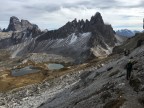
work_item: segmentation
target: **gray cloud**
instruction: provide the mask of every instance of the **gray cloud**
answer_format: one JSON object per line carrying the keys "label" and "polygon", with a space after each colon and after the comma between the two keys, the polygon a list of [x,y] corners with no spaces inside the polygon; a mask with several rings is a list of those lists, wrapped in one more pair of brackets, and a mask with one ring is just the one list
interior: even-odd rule
{"label": "gray cloud", "polygon": [[42,7],[38,6],[25,6],[22,8],[29,10],[37,12],[44,12],[45,11],[52,12],[56,11],[60,9],[60,6],[54,5],[47,5],[45,6],[40,6]]}
{"label": "gray cloud", "polygon": [[135,16],[129,15],[124,15],[120,17],[125,18],[135,18],[140,17],[142,16],[136,15]]}
{"label": "gray cloud", "polygon": [[142,1],[137,5],[136,6],[138,9],[139,7],[144,8],[144,1]]}
{"label": "gray cloud", "polygon": [[117,1],[113,0],[108,0],[110,1],[106,0],[92,0],[88,1],[81,1],[74,3],[71,4],[65,3],[63,6],[67,8],[76,7],[76,8],[80,7],[84,6],[82,7],[91,8],[95,8],[106,9],[114,7],[117,5]]}
{"label": "gray cloud", "polygon": [[[124,14],[120,11],[118,11],[122,9],[129,10],[134,8],[141,9],[139,8],[144,9],[144,1],[142,0],[138,3],[134,4],[136,3],[131,4],[131,0],[126,0],[127,4],[124,3],[126,2],[121,2],[121,0],[72,0],[73,1],[63,0],[59,1],[55,0],[2,0],[4,1],[0,1],[0,15],[1,15],[0,19],[0,23],[3,22],[2,26],[3,24],[4,26],[4,22],[8,22],[10,17],[12,16],[16,16],[20,18],[21,19],[27,19],[31,21],[35,21],[34,23],[42,24],[43,21],[43,25],[56,25],[61,25],[62,21],[65,22],[64,20],[71,20],[67,18],[74,18],[78,16],[81,16],[82,13],[80,13],[83,9],[83,13],[85,13],[85,9],[84,11],[83,8],[92,11],[94,15],[96,11],[102,11],[104,14],[104,16],[107,15],[106,17],[111,17],[111,16],[119,18],[120,16],[124,21],[124,19],[131,18],[139,17],[143,15],[144,15],[144,13],[143,12],[139,12],[142,14],[139,16],[138,14],[137,16],[132,14],[133,13],[126,15],[122,15]],[[86,15],[84,17],[90,16],[92,14]],[[120,14],[118,14],[118,16],[116,12],[120,12]],[[55,19],[56,23],[52,23]],[[6,26],[9,24],[5,23]],[[63,19],[63,20],[59,20],[59,19]],[[86,12],[89,13],[91,12]],[[48,22],[50,23],[45,23]]]}
{"label": "gray cloud", "polygon": [[125,5],[125,3],[122,3],[121,0],[119,0],[118,2],[117,0],[117,5],[118,3],[117,8],[144,8],[144,1],[141,0],[138,4],[131,4],[131,2],[132,1],[128,0],[129,4]]}

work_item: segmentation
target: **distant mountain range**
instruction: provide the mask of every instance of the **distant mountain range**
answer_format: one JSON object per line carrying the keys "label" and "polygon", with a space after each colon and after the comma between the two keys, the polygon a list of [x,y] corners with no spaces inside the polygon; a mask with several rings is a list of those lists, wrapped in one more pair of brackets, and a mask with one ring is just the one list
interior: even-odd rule
{"label": "distant mountain range", "polygon": [[140,31],[134,30],[122,29],[121,30],[117,30],[116,33],[116,34],[120,36],[131,37],[135,35],[135,33],[140,33]]}
{"label": "distant mountain range", "polygon": [[85,61],[95,56],[97,57],[101,56],[105,56],[111,53],[112,52],[112,48],[118,45],[119,41],[115,36],[115,35],[114,31],[111,25],[105,24],[100,13],[98,12],[93,16],[92,16],[90,20],[85,20],[87,21],[81,20],[77,21],[75,18],[72,22],[68,22],[63,26],[57,30],[45,31],[41,31],[37,25],[35,24],[31,24],[29,21],[25,20],[21,20],[21,21],[16,17],[11,17],[10,20],[8,27],[3,32],[7,33],[11,32],[11,36],[0,40],[0,48],[3,49],[7,49],[11,51],[13,57],[19,56],[23,56],[29,53],[44,53],[60,55],[64,57],[69,57],[75,60],[76,63],[80,63]]}

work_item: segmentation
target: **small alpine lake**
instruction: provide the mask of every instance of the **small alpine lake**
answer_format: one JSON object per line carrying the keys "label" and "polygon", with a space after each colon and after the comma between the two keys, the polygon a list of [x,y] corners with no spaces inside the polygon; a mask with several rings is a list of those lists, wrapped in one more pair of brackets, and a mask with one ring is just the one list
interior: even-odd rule
{"label": "small alpine lake", "polygon": [[26,67],[19,69],[15,69],[11,70],[11,75],[14,76],[22,76],[27,74],[36,73],[40,71],[40,70],[35,68],[32,66],[26,66]]}
{"label": "small alpine lake", "polygon": [[52,63],[48,64],[48,69],[51,70],[58,70],[63,68],[65,67],[61,64]]}

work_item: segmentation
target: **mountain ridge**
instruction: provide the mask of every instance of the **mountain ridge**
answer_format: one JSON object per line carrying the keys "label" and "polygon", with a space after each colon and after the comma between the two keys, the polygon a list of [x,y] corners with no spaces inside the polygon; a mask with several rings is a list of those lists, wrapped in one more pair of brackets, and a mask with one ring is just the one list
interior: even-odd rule
{"label": "mountain ridge", "polygon": [[[98,11],[94,16],[92,16],[90,20],[85,20],[87,21],[81,20],[77,21],[75,18],[72,22],[68,22],[63,26],[56,30],[46,31],[45,32],[41,31],[38,27],[25,20],[20,22],[18,18],[12,17],[10,19],[10,23],[7,29],[8,31],[13,30],[13,32],[11,38],[8,38],[0,41],[0,49],[5,43],[5,48],[9,50],[16,56],[21,56],[25,55],[29,53],[40,53],[38,52],[44,53],[55,54],[63,56],[67,56],[71,57],[77,61],[79,62],[83,62],[90,58],[101,56],[106,56],[112,52],[112,48],[117,44],[117,40],[115,36],[114,31],[111,25],[105,24],[101,15]],[[75,40],[75,44],[69,44],[74,38]],[[22,22],[26,22],[23,24],[24,26],[22,27]],[[79,46],[76,49],[75,46]],[[84,40],[83,42],[79,40]],[[89,34],[87,35],[84,34]],[[66,53],[63,52],[68,52]]]}
{"label": "mountain ridge", "polygon": [[22,31],[28,29],[37,28],[39,27],[35,24],[31,24],[28,20],[21,19],[21,22],[17,17],[13,16],[11,18],[10,16],[9,24],[6,30],[4,30],[8,32],[11,31]]}
{"label": "mountain ridge", "polygon": [[140,31],[134,30],[124,29],[120,29],[122,30],[117,30],[116,33],[117,35],[127,37],[131,37],[135,35],[136,33],[140,33]]}

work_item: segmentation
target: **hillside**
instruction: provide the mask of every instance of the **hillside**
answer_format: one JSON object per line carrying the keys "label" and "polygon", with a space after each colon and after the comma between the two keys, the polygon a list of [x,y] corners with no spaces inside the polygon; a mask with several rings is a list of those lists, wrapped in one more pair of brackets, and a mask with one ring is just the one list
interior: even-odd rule
{"label": "hillside", "polygon": [[144,33],[137,33],[136,35],[132,37],[127,39],[122,45],[118,46],[117,46],[113,49],[113,53],[123,53],[123,50],[126,49],[131,51],[136,48],[143,44],[144,42]]}
{"label": "hillside", "polygon": [[[7,93],[1,93],[1,105],[10,108],[26,107],[37,108],[35,107],[44,108],[85,108],[89,107],[91,108],[95,107],[112,108],[121,108],[119,107],[128,108],[143,108],[144,104],[143,95],[144,85],[143,81],[144,77],[143,71],[144,69],[143,64],[144,66],[143,58],[144,60],[144,47],[143,45],[133,50],[129,56],[126,56],[117,54],[101,60],[98,62],[92,62],[87,64],[83,64],[76,67],[71,70],[71,72],[61,76],[62,77],[57,77],[53,79],[44,81],[39,84],[35,84],[27,86],[22,88],[16,89]],[[126,64],[131,56],[135,62],[132,73],[132,77],[130,81],[126,80],[126,71],[124,68]]]}

